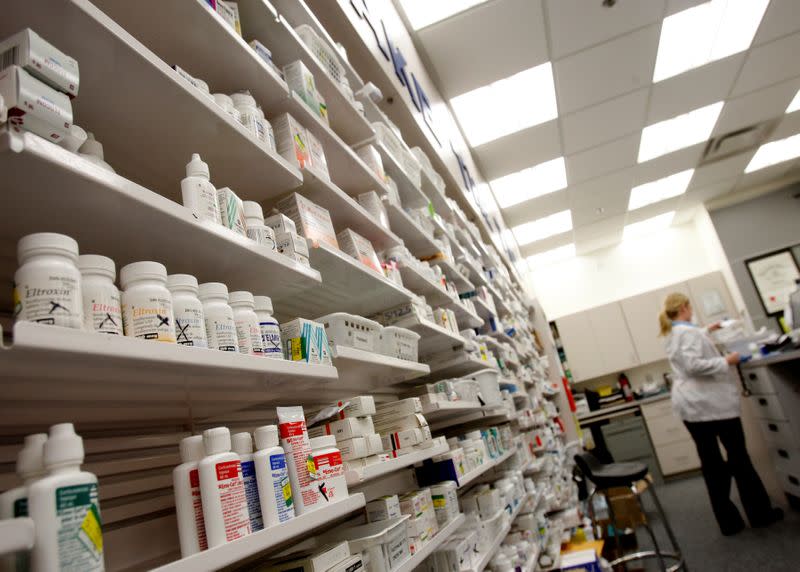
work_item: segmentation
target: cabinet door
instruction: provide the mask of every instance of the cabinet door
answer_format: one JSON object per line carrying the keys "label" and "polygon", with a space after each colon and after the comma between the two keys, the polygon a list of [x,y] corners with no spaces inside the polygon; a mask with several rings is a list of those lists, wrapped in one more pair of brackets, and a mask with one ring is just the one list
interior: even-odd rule
{"label": "cabinet door", "polygon": [[737,313],[723,276],[720,272],[716,272],[690,279],[688,285],[691,292],[692,304],[698,320],[701,324],[706,325],[727,318],[738,318]]}
{"label": "cabinet door", "polygon": [[603,374],[620,372],[636,366],[640,363],[620,304],[616,302],[594,308],[588,311],[589,320],[595,340],[596,347],[603,365]]}
{"label": "cabinet door", "polygon": [[586,311],[557,319],[556,322],[568,363],[575,381],[583,381],[600,375],[602,371],[602,365],[600,361],[588,317]]}

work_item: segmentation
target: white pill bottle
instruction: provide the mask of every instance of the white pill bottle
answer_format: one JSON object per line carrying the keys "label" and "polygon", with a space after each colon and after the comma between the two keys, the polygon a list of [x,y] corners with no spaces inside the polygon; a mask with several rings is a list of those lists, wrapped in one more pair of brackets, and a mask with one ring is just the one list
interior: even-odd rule
{"label": "white pill bottle", "polygon": [[172,296],[175,324],[176,340],[178,344],[187,346],[204,348],[208,347],[206,330],[204,317],[203,306],[198,297],[199,286],[196,278],[188,274],[172,274],[167,277],[167,288]]}
{"label": "white pill bottle", "polygon": [[284,357],[281,340],[280,326],[277,320],[272,316],[273,306],[270,298],[266,296],[254,296],[255,312],[257,316],[263,347],[263,356],[275,359],[284,359]]}
{"label": "white pill bottle", "polygon": [[211,349],[234,352],[239,352],[238,340],[233,311],[228,302],[229,298],[227,286],[222,283],[210,282],[199,285],[199,298],[202,303],[208,344]]}
{"label": "white pill bottle", "polygon": [[125,265],[120,272],[120,282],[123,289],[122,300],[123,327],[126,336],[162,342],[175,343],[174,317],[171,294],[166,286],[167,272],[164,265],[153,261],[141,261]]}
{"label": "white pill bottle", "polygon": [[259,325],[259,321],[254,309],[255,308],[254,297],[250,292],[244,291],[235,291],[230,293],[229,298],[229,302],[232,309],[235,323],[239,349],[239,353],[261,357],[264,353],[264,348]]}
{"label": "white pill bottle", "polygon": [[113,335],[123,335],[123,329],[120,294],[114,283],[116,275],[114,261],[108,257],[97,255],[80,255],[78,261],[78,265],[82,279],[82,288],[84,323],[84,330]]}
{"label": "white pill bottle", "polygon": [[173,470],[173,481],[175,501],[181,556],[186,557],[208,548],[206,537],[200,489],[198,466],[199,461],[205,456],[202,435],[193,435],[182,440],[180,444],[180,455],[182,463]]}

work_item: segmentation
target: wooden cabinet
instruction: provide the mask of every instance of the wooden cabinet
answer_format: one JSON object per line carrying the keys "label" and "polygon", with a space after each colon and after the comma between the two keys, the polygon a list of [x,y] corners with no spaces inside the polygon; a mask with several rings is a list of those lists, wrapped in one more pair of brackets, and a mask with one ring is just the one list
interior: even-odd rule
{"label": "wooden cabinet", "polygon": [[644,404],[641,408],[662,474],[667,476],[700,468],[700,461],[692,438],[682,421],[673,413],[671,400],[667,399],[652,403]]}
{"label": "wooden cabinet", "polygon": [[574,380],[579,381],[593,378],[603,374],[602,365],[597,355],[597,350],[589,319],[588,313],[584,312],[560,318],[556,321],[561,341],[565,350],[567,361]]}

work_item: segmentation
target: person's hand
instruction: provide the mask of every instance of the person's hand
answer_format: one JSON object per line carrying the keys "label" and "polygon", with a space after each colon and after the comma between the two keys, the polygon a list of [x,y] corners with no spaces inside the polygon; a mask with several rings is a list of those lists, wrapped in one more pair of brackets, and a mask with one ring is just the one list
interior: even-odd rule
{"label": "person's hand", "polygon": [[721,329],[721,322],[718,321],[711,324],[706,327],[709,332],[713,332],[717,330]]}
{"label": "person's hand", "polygon": [[738,352],[735,352],[728,354],[724,357],[729,365],[736,365],[740,363],[741,361],[741,357],[739,353]]}

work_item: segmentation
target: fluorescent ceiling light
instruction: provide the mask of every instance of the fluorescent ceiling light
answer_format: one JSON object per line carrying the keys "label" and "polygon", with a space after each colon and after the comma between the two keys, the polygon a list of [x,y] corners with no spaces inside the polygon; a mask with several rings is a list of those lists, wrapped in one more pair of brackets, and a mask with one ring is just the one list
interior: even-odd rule
{"label": "fluorescent ceiling light", "polygon": [[565,188],[567,183],[564,158],[560,157],[491,181],[490,185],[500,207],[504,209],[534,198]]}
{"label": "fluorescent ceiling light", "polygon": [[637,186],[632,189],[629,201],[628,210],[633,210],[670,198],[678,196],[686,192],[689,183],[694,173],[694,169],[689,169],[670,176]]}
{"label": "fluorescent ceiling light", "polygon": [[656,62],[652,81],[657,82],[748,49],[759,26],[769,0],[712,0],[665,18],[662,26]]}
{"label": "fluorescent ceiling light", "polygon": [[672,223],[676,211],[671,211],[639,222],[626,225],[623,230],[623,240],[640,237],[649,234],[668,228]]}
{"label": "fluorescent ceiling light", "polygon": [[516,226],[512,230],[519,246],[523,246],[560,233],[566,232],[572,229],[572,218],[570,210],[565,210],[527,223]]}
{"label": "fluorescent ceiling light", "polygon": [[537,66],[455,97],[449,101],[465,135],[471,146],[477,146],[521,130],[556,118],[558,116],[551,63],[549,62]]}
{"label": "fluorescent ceiling light", "polygon": [[745,173],[748,173],[790,160],[800,156],[800,134],[783,139],[766,143],[759,148],[745,169]]}
{"label": "fluorescent ceiling light", "polygon": [[638,158],[639,163],[652,159],[707,140],[711,134],[724,104],[725,103],[721,101],[663,121],[647,126],[642,130]]}
{"label": "fluorescent ceiling light", "polygon": [[445,19],[487,1],[488,0],[439,0],[435,1],[427,0],[401,0],[402,8],[413,30],[418,30]]}
{"label": "fluorescent ceiling light", "polygon": [[800,91],[799,89],[792,101],[786,109],[786,113],[791,113],[800,109]]}
{"label": "fluorescent ceiling light", "polygon": [[574,243],[572,243],[567,245],[550,250],[535,254],[527,258],[527,262],[531,268],[541,267],[556,263],[576,256],[576,248]]}

